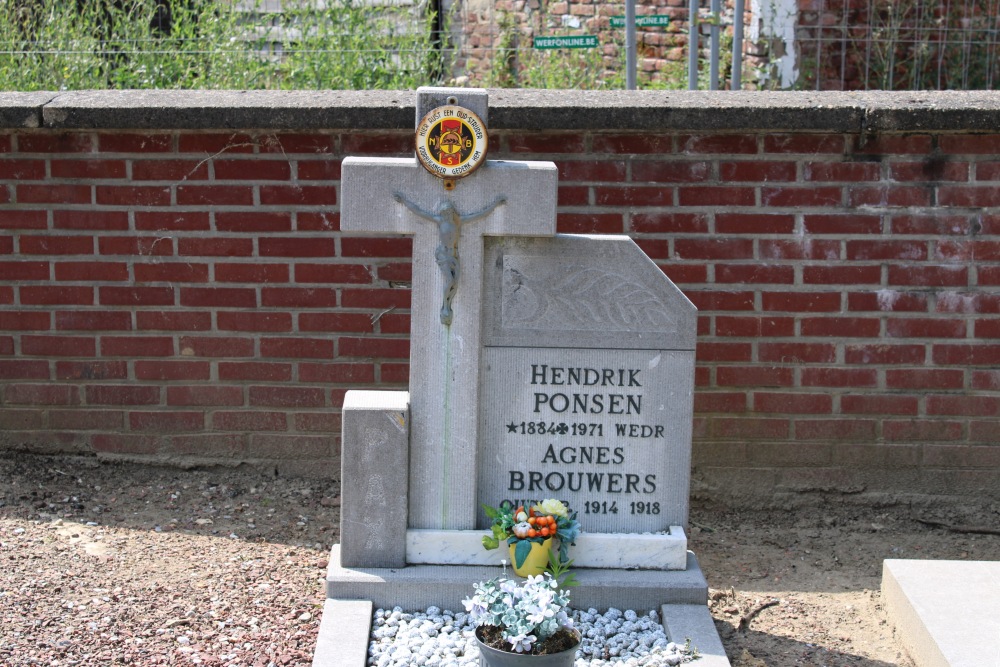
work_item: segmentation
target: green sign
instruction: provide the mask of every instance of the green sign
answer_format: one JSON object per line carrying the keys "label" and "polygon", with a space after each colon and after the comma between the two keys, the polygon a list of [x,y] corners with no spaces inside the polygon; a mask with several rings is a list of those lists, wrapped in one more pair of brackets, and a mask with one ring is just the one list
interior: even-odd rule
{"label": "green sign", "polygon": [[[637,16],[635,22],[637,27],[645,27],[668,26],[671,17],[667,15],[644,15],[642,16]],[[620,28],[625,26],[625,16],[611,16],[611,27],[616,27]]]}
{"label": "green sign", "polygon": [[590,35],[581,35],[577,36],[535,37],[533,41],[534,48],[539,49],[582,48],[596,48],[598,45],[598,37]]}

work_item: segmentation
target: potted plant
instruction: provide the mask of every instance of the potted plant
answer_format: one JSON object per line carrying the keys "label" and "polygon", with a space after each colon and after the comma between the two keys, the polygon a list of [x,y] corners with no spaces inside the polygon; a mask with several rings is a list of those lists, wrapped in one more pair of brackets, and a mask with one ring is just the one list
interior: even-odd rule
{"label": "potted plant", "polygon": [[550,562],[550,552],[554,540],[558,540],[559,564],[569,563],[568,547],[573,544],[580,531],[580,526],[574,513],[561,500],[547,499],[535,505],[513,507],[511,503],[505,502],[496,508],[483,504],[484,511],[493,522],[491,528],[492,534],[483,537],[482,544],[488,550],[498,548],[501,541],[507,541],[510,554],[510,560],[517,575],[525,577],[543,573]]}
{"label": "potted plant", "polygon": [[462,602],[476,626],[475,636],[481,652],[480,664],[492,667],[573,667],[581,637],[568,613],[569,593],[565,590],[560,590],[558,580],[547,572],[519,583],[500,576],[474,586],[475,594]]}

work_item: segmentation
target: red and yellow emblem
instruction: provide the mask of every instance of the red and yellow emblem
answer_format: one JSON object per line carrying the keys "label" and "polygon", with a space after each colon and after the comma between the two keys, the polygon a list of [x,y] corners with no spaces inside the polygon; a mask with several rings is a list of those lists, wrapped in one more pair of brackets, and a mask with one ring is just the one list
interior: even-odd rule
{"label": "red and yellow emblem", "polygon": [[488,143],[488,137],[485,126],[480,118],[473,112],[463,107],[450,105],[435,108],[424,117],[417,126],[416,137],[416,152],[418,160],[429,172],[442,179],[456,179],[469,175],[485,161]]}

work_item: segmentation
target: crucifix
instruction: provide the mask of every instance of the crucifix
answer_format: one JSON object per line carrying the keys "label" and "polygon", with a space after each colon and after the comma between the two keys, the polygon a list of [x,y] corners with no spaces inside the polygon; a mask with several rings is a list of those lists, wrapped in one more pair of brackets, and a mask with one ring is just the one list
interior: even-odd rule
{"label": "crucifix", "polygon": [[[401,234],[413,236],[410,378],[410,465],[408,527],[474,530],[477,507],[475,484],[476,471],[484,236],[551,236],[555,233],[557,172],[553,162],[485,160],[471,167],[453,154],[476,140],[481,129],[485,148],[486,91],[474,89],[420,88],[417,93],[417,158],[344,158],[341,179],[341,231],[365,234]],[[433,161],[443,166],[442,173],[432,174],[424,158],[437,147],[441,152]],[[438,123],[425,132],[427,118],[434,119],[437,109],[444,109]],[[462,112],[472,110],[472,122]]]}
{"label": "crucifix", "polygon": [[453,319],[452,304],[457,287],[460,268],[458,246],[462,227],[486,216],[507,200],[503,195],[497,197],[492,203],[478,211],[464,215],[460,214],[449,199],[441,203],[435,213],[424,210],[408,199],[401,193],[394,193],[394,199],[403,204],[412,212],[419,217],[437,225],[440,243],[435,252],[435,258],[441,270],[444,286],[443,302],[440,313],[441,324],[450,325]]}

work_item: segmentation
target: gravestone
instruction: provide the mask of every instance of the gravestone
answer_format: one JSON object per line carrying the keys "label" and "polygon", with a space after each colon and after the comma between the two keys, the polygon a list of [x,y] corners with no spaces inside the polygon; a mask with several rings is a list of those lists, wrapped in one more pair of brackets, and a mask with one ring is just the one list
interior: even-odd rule
{"label": "gravestone", "polygon": [[[491,239],[488,243],[484,288],[480,460],[499,462],[501,467],[478,466],[478,500],[495,505],[499,497],[520,504],[555,496],[576,509],[588,533],[636,533],[664,531],[687,523],[696,314],[694,306],[628,237],[564,236],[548,239]],[[484,515],[479,527],[489,526]]]}
{"label": "gravestone", "polygon": [[348,392],[343,409],[341,543],[332,549],[320,643],[326,646],[337,616],[374,605],[460,609],[474,582],[497,576],[505,550],[485,551],[480,543],[489,525],[481,504],[560,498],[577,511],[584,531],[570,551],[580,585],[573,590],[574,607],[674,608],[674,631],[708,632],[707,585],[686,543],[696,309],[630,238],[555,234],[556,168],[552,163],[486,160],[488,109],[485,90],[420,88],[417,93],[416,159],[345,158],[341,178],[341,230],[363,234],[414,235],[409,392]]}

